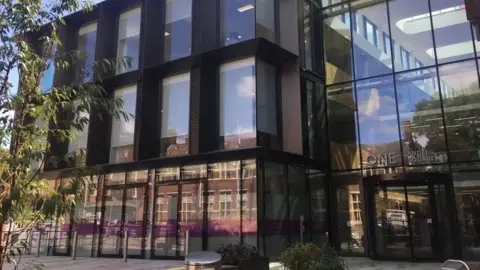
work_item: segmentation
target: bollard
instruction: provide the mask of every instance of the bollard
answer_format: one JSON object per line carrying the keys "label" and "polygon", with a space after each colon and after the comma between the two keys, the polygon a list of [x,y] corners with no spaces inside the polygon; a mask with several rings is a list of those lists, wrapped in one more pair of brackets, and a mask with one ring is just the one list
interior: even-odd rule
{"label": "bollard", "polygon": [[36,257],[39,257],[40,255],[41,239],[41,232],[39,232],[38,237],[37,247],[36,252]]}
{"label": "bollard", "polygon": [[186,256],[189,252],[189,241],[190,235],[189,230],[186,230],[185,235],[185,254]]}
{"label": "bollard", "polygon": [[74,231],[73,246],[72,255],[72,259],[75,260],[76,260],[77,251],[78,237],[78,232],[76,231]]}
{"label": "bollard", "polygon": [[303,238],[304,230],[303,225],[304,221],[304,217],[302,214],[300,217],[300,242],[303,243]]}
{"label": "bollard", "polygon": [[127,254],[128,250],[128,231],[126,230],[124,231],[123,248],[123,252],[124,262],[127,262],[128,252]]}

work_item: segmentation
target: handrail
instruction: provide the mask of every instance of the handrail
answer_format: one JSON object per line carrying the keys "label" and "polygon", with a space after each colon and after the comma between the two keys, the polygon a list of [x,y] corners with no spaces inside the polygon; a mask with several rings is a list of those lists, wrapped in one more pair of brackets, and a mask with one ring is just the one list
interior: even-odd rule
{"label": "handrail", "polygon": [[450,263],[454,263],[461,264],[467,269],[465,270],[470,270],[469,266],[463,261],[459,260],[450,259],[446,261],[445,261],[443,265],[443,267],[445,267]]}

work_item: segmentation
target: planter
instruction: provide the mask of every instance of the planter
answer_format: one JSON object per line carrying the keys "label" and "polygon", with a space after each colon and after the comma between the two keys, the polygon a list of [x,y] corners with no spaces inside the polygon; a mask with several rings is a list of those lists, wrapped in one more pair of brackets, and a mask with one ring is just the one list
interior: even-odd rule
{"label": "planter", "polygon": [[239,261],[238,266],[225,265],[221,267],[223,268],[221,269],[240,270],[269,270],[269,261],[268,257],[257,257],[255,258],[247,259]]}

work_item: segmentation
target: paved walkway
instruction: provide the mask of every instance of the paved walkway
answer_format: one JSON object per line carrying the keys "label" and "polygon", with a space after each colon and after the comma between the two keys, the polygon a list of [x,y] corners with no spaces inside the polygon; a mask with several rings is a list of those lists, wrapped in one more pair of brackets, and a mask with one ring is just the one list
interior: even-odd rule
{"label": "paved walkway", "polygon": [[[167,269],[174,270],[183,269],[183,261],[149,260],[129,259],[126,263],[121,259],[99,258],[78,258],[74,261],[68,257],[56,257],[46,256],[37,258],[29,256],[22,258],[18,270],[29,269],[36,269],[29,267],[35,264],[45,266],[40,269],[53,270],[87,270],[100,269],[129,270],[148,270]],[[349,266],[349,270],[398,270],[402,269],[415,270],[439,270],[443,264],[437,263],[421,263],[399,262],[393,262],[373,261],[367,258],[344,258]],[[271,269],[279,270],[283,268],[279,263],[271,263]],[[6,265],[3,269],[13,270],[13,265]]]}

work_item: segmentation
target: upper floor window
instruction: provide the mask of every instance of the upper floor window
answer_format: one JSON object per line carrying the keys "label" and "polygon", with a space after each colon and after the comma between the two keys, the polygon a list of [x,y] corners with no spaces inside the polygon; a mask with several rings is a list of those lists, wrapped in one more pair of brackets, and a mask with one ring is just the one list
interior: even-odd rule
{"label": "upper floor window", "polygon": [[115,98],[120,98],[123,102],[123,106],[122,111],[130,115],[128,121],[122,118],[113,118],[112,121],[111,135],[110,156],[110,162],[113,163],[127,162],[133,160],[135,121],[136,99],[136,93],[137,89],[136,84],[119,89],[117,89],[114,94]]}
{"label": "upper floor window", "polygon": [[256,36],[265,38],[273,42],[275,41],[275,13],[274,0],[238,0],[234,1],[228,0],[220,0],[220,39],[221,45],[228,45],[255,38]]}
{"label": "upper floor window", "polygon": [[165,49],[164,53],[165,61],[173,60],[179,58],[190,55],[191,51],[192,23],[192,0],[166,0],[166,20],[164,38]]}
{"label": "upper floor window", "polygon": [[364,17],[365,33],[365,38],[371,43],[377,47],[378,47],[378,30],[377,26],[369,21]]}
{"label": "upper floor window", "polygon": [[82,83],[92,81],[93,79],[93,69],[92,69],[95,59],[96,46],[97,32],[97,23],[93,22],[84,26],[79,29],[78,46],[78,51],[83,53],[82,58],[80,63],[82,64],[81,69],[77,74],[77,80]]}
{"label": "upper floor window", "polygon": [[121,58],[130,57],[130,66],[120,65],[117,68],[117,74],[123,73],[138,69],[139,58],[140,40],[141,12],[141,9],[142,8],[138,7],[125,12],[120,15],[119,24],[118,36],[117,53],[117,58]]}
{"label": "upper floor window", "polygon": [[391,42],[391,38],[385,33],[383,33],[383,41],[384,51],[387,55],[391,56],[391,47],[392,43]]}
{"label": "upper floor window", "polygon": [[176,156],[188,154],[189,116],[190,108],[189,104],[190,98],[190,73],[187,73],[163,79],[161,121],[161,147],[160,151],[162,156]]}
{"label": "upper floor window", "polygon": [[73,122],[78,126],[71,126],[70,131],[74,134],[74,138],[69,142],[68,149],[68,153],[71,154],[74,159],[76,165],[84,165],[85,161],[88,138],[88,133],[89,129],[88,122],[82,125],[79,123],[83,123],[87,120],[89,120],[90,116],[88,112],[82,111],[77,111],[80,102],[76,99],[73,103],[75,115],[73,117]]}
{"label": "upper floor window", "polygon": [[43,93],[48,91],[53,87],[55,74],[55,61],[57,50],[57,45],[56,43],[48,45],[48,44],[44,46],[44,50],[48,56],[47,58],[46,67],[43,71],[42,78],[41,76],[40,83],[40,87]]}

